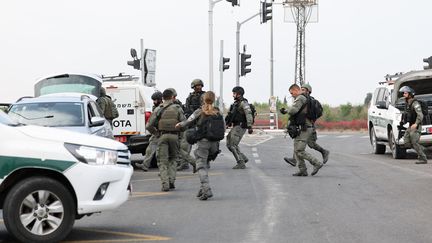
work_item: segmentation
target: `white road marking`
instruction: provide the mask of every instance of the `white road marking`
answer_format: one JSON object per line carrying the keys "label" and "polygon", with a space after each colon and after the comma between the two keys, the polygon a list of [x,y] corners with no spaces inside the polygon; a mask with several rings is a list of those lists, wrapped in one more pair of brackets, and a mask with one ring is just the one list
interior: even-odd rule
{"label": "white road marking", "polygon": [[252,154],[254,158],[258,158],[259,156],[259,154],[258,153],[254,153]]}
{"label": "white road marking", "polygon": [[341,136],[336,136],[336,138],[345,138],[352,137],[352,135],[339,135]]}
{"label": "white road marking", "polygon": [[363,136],[360,138],[368,138],[369,140],[369,136],[365,135],[367,136]]}
{"label": "white road marking", "polygon": [[327,137],[326,136],[328,135],[318,135],[317,138]]}
{"label": "white road marking", "polygon": [[257,159],[259,160],[255,160],[256,165],[257,164],[261,164],[261,160]]}
{"label": "white road marking", "polygon": [[257,152],[257,148],[255,146],[254,148],[253,146],[252,151]]}

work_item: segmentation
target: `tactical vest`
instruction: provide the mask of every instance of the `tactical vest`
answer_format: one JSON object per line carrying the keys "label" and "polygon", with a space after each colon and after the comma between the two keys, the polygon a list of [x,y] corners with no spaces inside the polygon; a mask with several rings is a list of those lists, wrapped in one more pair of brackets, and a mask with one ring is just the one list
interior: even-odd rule
{"label": "tactical vest", "polygon": [[242,98],[241,100],[237,101],[231,106],[230,111],[233,115],[232,122],[234,125],[243,124],[247,125],[247,121],[245,113],[243,109],[240,109],[240,105],[243,100]]}
{"label": "tactical vest", "polygon": [[189,110],[189,112],[193,113],[196,110],[201,107],[201,96],[206,92],[202,91],[198,93],[196,93],[194,92],[189,94],[188,100],[187,104],[189,106],[185,108]]}
{"label": "tactical vest", "polygon": [[160,116],[158,123],[158,130],[162,132],[172,132],[177,131],[179,130],[175,128],[175,125],[179,122],[178,115],[179,113],[177,108],[175,105],[171,105],[171,106],[166,108],[162,113]]}
{"label": "tactical vest", "polygon": [[414,104],[415,100],[410,104],[412,105],[408,105],[408,103],[406,103],[405,108],[405,122],[408,122],[410,126],[414,124],[415,123],[417,118],[417,114],[414,108]]}

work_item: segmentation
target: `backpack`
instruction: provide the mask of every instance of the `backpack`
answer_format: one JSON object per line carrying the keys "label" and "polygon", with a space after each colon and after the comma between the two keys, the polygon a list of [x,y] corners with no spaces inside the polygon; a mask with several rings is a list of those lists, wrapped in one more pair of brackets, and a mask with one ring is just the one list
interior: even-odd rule
{"label": "backpack", "polygon": [[306,117],[311,120],[314,121],[315,121],[323,115],[323,108],[320,102],[313,97],[309,95],[308,100],[308,111]]}
{"label": "backpack", "polygon": [[219,141],[223,139],[225,135],[225,124],[224,119],[222,115],[218,113],[217,115],[209,116],[204,116],[198,129],[198,133],[203,135],[202,136],[202,137],[207,139],[210,141]]}

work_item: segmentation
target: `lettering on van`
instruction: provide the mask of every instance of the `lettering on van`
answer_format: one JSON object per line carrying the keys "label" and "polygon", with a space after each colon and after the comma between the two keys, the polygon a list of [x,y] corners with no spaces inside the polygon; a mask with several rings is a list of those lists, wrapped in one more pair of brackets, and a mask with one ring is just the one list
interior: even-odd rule
{"label": "lettering on van", "polygon": [[133,105],[129,103],[127,104],[116,104],[117,108],[131,108],[132,106]]}
{"label": "lettering on van", "polygon": [[132,127],[131,122],[128,120],[114,120],[113,123],[113,127]]}

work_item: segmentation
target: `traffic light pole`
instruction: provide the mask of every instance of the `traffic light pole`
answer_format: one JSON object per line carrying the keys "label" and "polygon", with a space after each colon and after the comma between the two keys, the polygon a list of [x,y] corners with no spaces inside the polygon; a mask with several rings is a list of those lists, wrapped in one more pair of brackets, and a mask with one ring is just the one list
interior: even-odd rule
{"label": "traffic light pole", "polygon": [[213,1],[215,0],[209,0],[209,9],[208,13],[209,13],[208,19],[209,23],[209,89],[210,91],[214,91],[213,82],[213,9],[216,3],[217,3],[223,0],[219,0]]}
{"label": "traffic light pole", "polygon": [[252,19],[260,15],[260,12],[258,12],[258,13],[248,18],[242,22],[237,22],[236,39],[236,86],[240,86],[239,77],[240,79],[240,60],[239,62],[240,54],[240,31],[241,25],[242,25]]}
{"label": "traffic light pole", "polygon": [[219,67],[220,75],[220,81],[219,106],[219,110],[220,110],[222,114],[224,110],[223,109],[223,74],[224,70],[223,53],[223,48],[224,42],[222,39],[220,42],[220,63]]}

